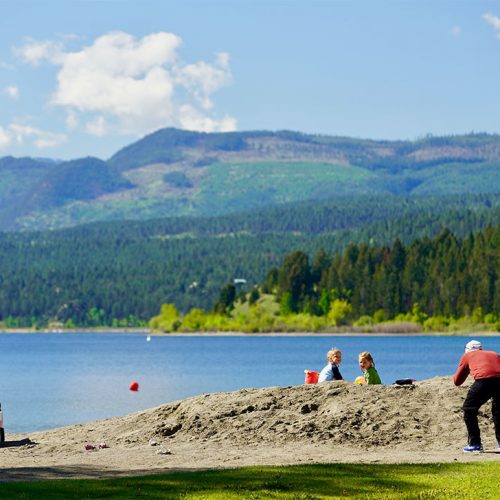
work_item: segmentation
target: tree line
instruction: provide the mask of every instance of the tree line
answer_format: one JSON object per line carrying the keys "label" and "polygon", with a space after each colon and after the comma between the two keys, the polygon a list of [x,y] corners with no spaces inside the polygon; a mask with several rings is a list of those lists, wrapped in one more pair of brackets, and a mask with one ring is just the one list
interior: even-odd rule
{"label": "tree line", "polygon": [[304,312],[316,315],[328,314],[332,300],[342,299],[350,303],[352,317],[380,315],[388,319],[411,312],[417,303],[420,311],[429,316],[457,317],[470,315],[475,311],[496,316],[500,314],[500,225],[487,227],[482,231],[460,240],[446,228],[434,239],[420,238],[405,246],[398,238],[391,246],[370,247],[366,243],[349,244],[342,254],[329,255],[323,250],[319,250],[310,262],[309,256],[303,251],[294,251],[285,257],[281,266],[270,270],[262,286],[263,291],[275,293],[280,304],[282,314]]}
{"label": "tree line", "polygon": [[371,247],[364,243],[350,245],[341,253],[330,255],[320,248],[311,260],[306,252],[299,250],[287,254],[279,267],[272,268],[259,286],[246,291],[238,290],[235,283],[227,283],[220,291],[218,299],[210,311],[194,308],[184,315],[180,314],[173,304],[164,304],[159,313],[149,321],[151,329],[167,332],[178,331],[234,331],[257,332],[282,331],[326,331],[346,325],[369,332],[384,323],[382,331],[456,330],[471,326],[500,331],[500,224],[495,227],[489,226],[479,233],[459,239],[446,228],[434,239],[423,237],[405,246],[398,238],[390,245]]}
{"label": "tree line", "polygon": [[[162,304],[171,303],[182,313],[198,308],[209,310],[217,300],[221,289],[225,284],[237,278],[245,279],[249,287],[262,283],[269,268],[278,267],[286,255],[298,249],[312,256],[322,248],[331,256],[363,243],[371,251],[381,245],[388,245],[397,237],[404,246],[423,236],[433,238],[446,225],[459,239],[500,220],[500,197],[496,195],[479,195],[469,197],[419,201],[388,197],[385,206],[382,199],[361,198],[349,204],[337,200],[317,204],[307,203],[218,218],[196,219],[178,218],[137,222],[100,223],[52,232],[0,234],[0,321],[6,326],[22,326],[45,325],[52,321],[71,326],[126,326],[141,325],[157,314]],[[341,290],[347,286],[341,284],[330,286]]]}

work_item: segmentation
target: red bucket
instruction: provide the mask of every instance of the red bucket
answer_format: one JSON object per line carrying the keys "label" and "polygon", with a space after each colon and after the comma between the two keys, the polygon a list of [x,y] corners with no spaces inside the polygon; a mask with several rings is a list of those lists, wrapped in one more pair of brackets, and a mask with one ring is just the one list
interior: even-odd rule
{"label": "red bucket", "polygon": [[320,375],[318,372],[309,370],[304,370],[305,376],[305,384],[314,384],[318,383],[319,375]]}

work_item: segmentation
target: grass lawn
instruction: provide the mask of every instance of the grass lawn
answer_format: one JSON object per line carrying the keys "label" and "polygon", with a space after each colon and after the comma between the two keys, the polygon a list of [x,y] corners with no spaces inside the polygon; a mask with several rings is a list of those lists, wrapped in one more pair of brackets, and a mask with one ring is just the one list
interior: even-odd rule
{"label": "grass lawn", "polygon": [[306,500],[347,497],[369,499],[389,499],[394,498],[417,499],[438,498],[487,500],[500,498],[500,461],[465,464],[412,464],[390,465],[338,464],[277,467],[255,467],[235,469],[175,473],[129,478],[98,480],[61,480],[9,483],[0,483],[0,498],[36,498],[65,499],[84,498],[219,499],[287,499]]}

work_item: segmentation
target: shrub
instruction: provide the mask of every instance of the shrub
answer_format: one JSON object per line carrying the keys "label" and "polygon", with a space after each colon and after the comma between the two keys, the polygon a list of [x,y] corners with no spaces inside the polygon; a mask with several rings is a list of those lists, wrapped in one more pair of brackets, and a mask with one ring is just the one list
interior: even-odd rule
{"label": "shrub", "polygon": [[293,303],[293,298],[291,293],[287,292],[285,293],[284,293],[280,301],[280,312],[282,316],[286,316],[292,314],[294,310]]}
{"label": "shrub", "polygon": [[161,307],[160,314],[152,318],[149,322],[149,327],[154,330],[165,332],[172,332],[177,330],[181,323],[177,310],[174,304],[163,304]]}
{"label": "shrub", "polygon": [[425,312],[421,311],[420,306],[418,303],[414,303],[412,309],[411,320],[422,325],[423,325],[428,318],[428,316]]}
{"label": "shrub", "polygon": [[215,313],[211,314],[205,314],[204,331],[225,331],[232,330],[231,322],[225,314],[220,314]]}
{"label": "shrub", "polygon": [[347,324],[352,312],[352,306],[346,300],[340,299],[336,299],[331,302],[330,309],[327,316],[328,324],[334,326],[338,326],[342,325]]}
{"label": "shrub", "polygon": [[445,331],[449,328],[450,321],[448,318],[441,316],[433,316],[428,318],[424,321],[423,326],[425,331]]}
{"label": "shrub", "polygon": [[473,310],[472,317],[472,322],[477,323],[482,323],[484,318],[484,316],[483,311],[481,307],[477,307]]}
{"label": "shrub", "polygon": [[375,323],[372,317],[368,315],[363,315],[354,322],[354,326],[361,327],[367,326],[371,326]]}
{"label": "shrub", "polygon": [[377,323],[381,323],[387,320],[387,316],[384,310],[383,309],[379,309],[373,314],[373,318],[376,324]]}
{"label": "shrub", "polygon": [[299,313],[297,314],[292,314],[282,318],[286,325],[288,331],[294,331],[315,332],[321,329],[324,325],[324,319],[304,313]]}
{"label": "shrub", "polygon": [[197,308],[193,308],[185,315],[179,328],[183,331],[194,332],[194,331],[205,330],[206,326],[207,314],[206,312],[202,310]]}
{"label": "shrub", "polygon": [[497,323],[498,319],[496,315],[492,313],[489,313],[484,316],[484,321],[486,324],[493,325]]}

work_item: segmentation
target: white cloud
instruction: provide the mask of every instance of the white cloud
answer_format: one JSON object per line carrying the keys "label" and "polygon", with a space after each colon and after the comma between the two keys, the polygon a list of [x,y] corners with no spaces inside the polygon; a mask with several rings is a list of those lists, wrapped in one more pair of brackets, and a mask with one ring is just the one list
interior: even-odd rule
{"label": "white cloud", "polygon": [[4,88],[4,92],[10,97],[14,99],[18,97],[19,95],[19,89],[15,86],[8,86]]}
{"label": "white cloud", "polygon": [[[489,13],[487,13],[482,16],[484,20],[496,30],[500,30],[500,17],[494,15]],[[500,33],[497,33],[497,38],[500,38]]]}
{"label": "white cloud", "polygon": [[60,43],[49,41],[45,41],[41,42],[30,39],[25,45],[14,49],[14,53],[20,56],[27,62],[36,65],[38,65],[41,61],[46,60],[56,63],[63,52],[63,48]]}
{"label": "white cloud", "polygon": [[78,126],[78,119],[75,112],[73,110],[69,109],[66,116],[66,126],[69,130],[76,129]]}
{"label": "white cloud", "polygon": [[9,142],[16,142],[23,145],[26,140],[32,140],[34,144],[37,148],[42,149],[58,146],[67,140],[65,135],[46,131],[28,125],[10,124],[5,131],[10,139]]}
{"label": "white cloud", "polygon": [[0,149],[10,144],[11,142],[11,137],[7,130],[0,126]]}
{"label": "white cloud", "polygon": [[185,127],[184,123],[189,123],[191,129],[208,131],[235,130],[237,121],[232,117],[216,118],[212,113],[213,107],[212,94],[232,81],[228,54],[220,53],[213,64],[201,61],[187,65],[179,60],[177,53],[182,41],[177,35],[164,32],[154,33],[139,39],[123,32],[112,32],[97,38],[91,45],[74,52],[64,51],[58,43],[44,41],[38,44],[32,41],[16,51],[29,63],[37,64],[43,59],[59,67],[57,78],[57,87],[51,98],[52,105],[64,107],[67,112],[67,125],[74,128],[79,122],[79,114],[83,120],[86,132],[95,135],[103,135],[109,133],[132,133],[141,135],[166,126],[176,126]]}
{"label": "white cloud", "polygon": [[97,116],[94,120],[87,122],[86,127],[87,132],[92,135],[98,136],[102,136],[106,135],[108,126],[106,121],[103,116]]}
{"label": "white cloud", "polygon": [[236,130],[236,121],[233,117],[227,116],[220,120],[214,120],[204,115],[188,104],[180,107],[179,119],[180,125],[183,129],[208,132],[218,131],[219,132],[227,132]]}
{"label": "white cloud", "polygon": [[231,76],[229,70],[229,58],[228,54],[222,53],[217,56],[217,64],[216,66],[201,62],[184,66],[178,70],[177,75],[178,82],[188,90],[201,105],[205,109],[210,109],[213,105],[209,95],[216,91],[216,90],[230,81]]}
{"label": "white cloud", "polygon": [[462,31],[462,30],[461,26],[456,25],[451,28],[450,32],[453,36],[458,37],[461,35]]}

